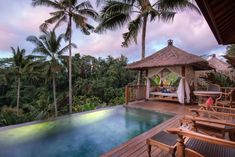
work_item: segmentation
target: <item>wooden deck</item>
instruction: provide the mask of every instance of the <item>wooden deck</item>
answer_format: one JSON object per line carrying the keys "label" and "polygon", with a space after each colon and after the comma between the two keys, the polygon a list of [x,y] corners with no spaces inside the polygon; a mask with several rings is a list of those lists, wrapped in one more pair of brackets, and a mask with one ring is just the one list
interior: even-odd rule
{"label": "wooden deck", "polygon": [[[146,157],[148,156],[147,151],[146,139],[150,137],[159,132],[168,128],[175,127],[179,126],[179,120],[187,113],[189,108],[194,108],[197,106],[186,106],[176,103],[167,102],[153,101],[146,101],[148,102],[143,102],[133,103],[129,105],[128,106],[141,108],[153,110],[166,113],[171,113],[176,115],[172,118],[166,121],[146,132],[132,139],[121,145],[102,155],[102,157]],[[152,157],[158,156],[159,157],[170,157],[171,155],[155,147],[153,147],[151,153]]]}

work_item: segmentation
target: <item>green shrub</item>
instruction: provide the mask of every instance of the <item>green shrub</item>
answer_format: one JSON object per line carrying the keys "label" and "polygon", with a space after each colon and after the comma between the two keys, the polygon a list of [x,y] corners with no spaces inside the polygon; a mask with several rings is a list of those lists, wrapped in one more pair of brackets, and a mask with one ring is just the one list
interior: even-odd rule
{"label": "green shrub", "polygon": [[201,77],[208,83],[217,84],[221,86],[222,87],[234,87],[235,85],[235,81],[231,79],[229,79],[231,78],[223,74],[216,72],[211,72],[209,73],[204,77]]}
{"label": "green shrub", "polygon": [[3,106],[5,107],[2,107],[0,115],[0,126],[4,126],[16,124],[20,123],[25,122],[24,117],[21,115],[22,111],[21,109],[20,111],[20,115],[22,116],[17,116],[16,111],[16,109],[11,107]]}
{"label": "green shrub", "polygon": [[106,106],[105,104],[101,102],[101,100],[97,97],[93,97],[79,96],[75,96],[74,99],[73,110],[76,112],[80,112],[84,111],[93,110],[97,108]]}

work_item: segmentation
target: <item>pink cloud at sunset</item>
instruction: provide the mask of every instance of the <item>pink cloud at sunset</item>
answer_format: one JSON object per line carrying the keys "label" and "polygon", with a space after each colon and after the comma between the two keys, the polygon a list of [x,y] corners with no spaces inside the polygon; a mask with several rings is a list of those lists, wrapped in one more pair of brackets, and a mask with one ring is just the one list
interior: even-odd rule
{"label": "pink cloud at sunset", "polygon": [[[199,15],[196,12],[186,11],[185,12],[177,14],[173,22],[167,23],[160,22],[157,20],[154,22],[148,23],[146,43],[146,54],[149,55],[166,46],[168,39],[173,39],[176,46],[189,52],[199,55],[215,53],[219,54],[225,52],[225,46],[219,46],[203,16]],[[1,12],[0,19],[0,58],[2,53],[11,55],[10,46],[14,47],[18,45],[26,49],[29,54],[32,49],[32,45],[25,40],[30,35],[39,35],[40,33],[38,26],[49,17],[49,13],[52,9],[41,7],[34,8],[30,5],[32,0],[13,0],[1,2],[0,8]],[[126,56],[131,60],[138,60],[140,57],[140,38],[141,32],[139,35],[138,43],[137,45],[133,43],[129,48],[121,48],[122,37],[122,33],[126,31],[126,26],[122,29],[114,31],[108,31],[103,34],[96,34],[94,33],[88,36],[83,35],[79,30],[73,30],[73,43],[77,44],[77,49],[73,49],[73,53],[80,53],[84,55],[92,55],[96,57],[106,57],[109,55],[116,57],[122,54]],[[58,33],[62,33],[63,27],[56,32]]]}

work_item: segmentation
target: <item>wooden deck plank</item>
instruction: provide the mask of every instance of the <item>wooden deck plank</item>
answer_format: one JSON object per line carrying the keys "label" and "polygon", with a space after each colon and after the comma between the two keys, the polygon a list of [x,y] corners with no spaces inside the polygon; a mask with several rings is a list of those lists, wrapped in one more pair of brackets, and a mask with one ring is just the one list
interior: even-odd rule
{"label": "wooden deck plank", "polygon": [[[192,108],[192,106],[185,106],[175,103],[158,102],[154,101],[150,101],[146,102],[140,102],[129,105],[132,107],[142,108],[156,111],[166,113],[171,113],[175,115],[174,117],[164,122],[144,133],[132,139],[121,145],[102,155],[101,157],[147,157],[148,155],[147,150],[146,139],[152,136],[161,131],[171,127],[178,127],[179,125],[179,120],[187,113],[189,108]],[[152,146],[152,150],[151,154],[153,157],[156,156],[172,156],[168,153],[163,151],[162,150]]]}

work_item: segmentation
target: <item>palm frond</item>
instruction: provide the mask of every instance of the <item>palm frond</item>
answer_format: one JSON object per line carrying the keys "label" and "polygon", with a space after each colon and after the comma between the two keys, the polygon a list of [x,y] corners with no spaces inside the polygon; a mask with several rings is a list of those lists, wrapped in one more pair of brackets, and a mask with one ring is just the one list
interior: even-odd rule
{"label": "palm frond", "polygon": [[69,39],[70,35],[71,33],[72,35],[72,31],[68,22],[65,33],[65,37],[66,41]]}
{"label": "palm frond", "polygon": [[125,25],[131,18],[132,4],[128,3],[129,2],[115,1],[107,1],[101,11],[100,22],[98,26],[95,31],[99,33],[100,33],[106,30],[107,29],[113,30],[121,27]]}
{"label": "palm frond", "polygon": [[78,10],[78,13],[82,15],[84,15],[91,18],[95,20],[98,20],[99,16],[99,14],[95,11],[92,9],[82,9]]}
{"label": "palm frond", "polygon": [[59,15],[55,15],[50,18],[46,20],[45,19],[45,23],[52,24],[59,20],[59,18],[60,20],[62,16],[63,18],[64,14],[57,14]]}
{"label": "palm frond", "polygon": [[132,10],[132,6],[133,8],[132,4],[124,2],[116,1],[107,1],[104,7],[102,8],[101,13],[101,18],[105,18],[105,16],[109,16],[110,14],[121,13],[128,13],[130,14]]}
{"label": "palm frond", "polygon": [[44,32],[45,34],[47,31],[48,27],[48,23],[45,23],[45,22],[39,26],[40,31]]}
{"label": "palm frond", "polygon": [[77,28],[81,28],[85,27],[87,19],[87,18],[81,15],[77,14],[73,14],[72,16],[73,22],[74,20],[75,25]]}
{"label": "palm frond", "polygon": [[[66,46],[60,50],[59,50],[57,54],[59,55],[57,56],[60,56],[64,54],[69,48],[70,46],[68,45]],[[71,45],[74,49],[75,48],[77,47],[76,44],[72,43],[71,44]]]}
{"label": "palm frond", "polygon": [[57,1],[45,0],[32,0],[32,6],[36,7],[37,6],[44,6],[51,7],[57,9],[63,9],[63,8]]}
{"label": "palm frond", "polygon": [[56,28],[57,29],[62,23],[66,23],[67,21],[67,16],[65,15],[63,16],[58,20],[54,26],[53,30],[54,32]]}
{"label": "palm frond", "polygon": [[111,30],[115,30],[115,29],[123,27],[127,22],[131,19],[130,14],[116,13],[115,14],[108,16],[110,17],[106,16],[103,20],[102,18],[100,23],[95,30],[95,32],[100,33],[104,32],[107,29]]}
{"label": "palm frond", "polygon": [[90,35],[90,34],[89,30],[84,27],[82,29],[81,27],[81,32],[84,32],[82,33],[86,35]]}
{"label": "palm frond", "polygon": [[38,38],[35,36],[28,36],[26,40],[34,44],[35,46],[35,47],[32,51],[32,53],[39,53],[46,56],[46,55],[50,54],[50,51],[47,49],[42,40],[43,38],[43,36],[41,36]]}
{"label": "palm frond", "polygon": [[128,26],[128,32],[124,33],[123,36],[124,42],[122,42],[122,46],[124,47],[128,47],[130,43],[134,41],[136,43],[137,43],[137,39],[138,33],[142,25],[142,23],[141,16],[138,16],[135,20],[131,21]]}
{"label": "palm frond", "polygon": [[160,17],[161,13],[154,9],[155,8],[150,8],[152,9],[149,11],[150,19],[150,21],[152,21],[156,19],[156,17]]}
{"label": "palm frond", "polygon": [[93,8],[93,7],[90,2],[91,1],[85,1],[79,4],[75,7],[77,10],[88,8]]}
{"label": "palm frond", "polygon": [[57,43],[61,43],[62,39],[65,39],[65,34],[60,34],[57,38],[56,40],[55,38],[56,42]]}
{"label": "palm frond", "polygon": [[180,10],[181,11],[185,9],[189,9],[195,11],[199,14],[201,14],[200,10],[199,9],[194,3],[193,1],[189,0],[158,0],[158,4],[154,6],[159,8],[156,9],[160,9],[167,10],[176,11]]}
{"label": "palm frond", "polygon": [[160,21],[161,19],[162,21],[167,22],[173,21],[174,17],[176,13],[177,12],[168,11],[164,11],[160,13],[160,16],[158,16]]}

